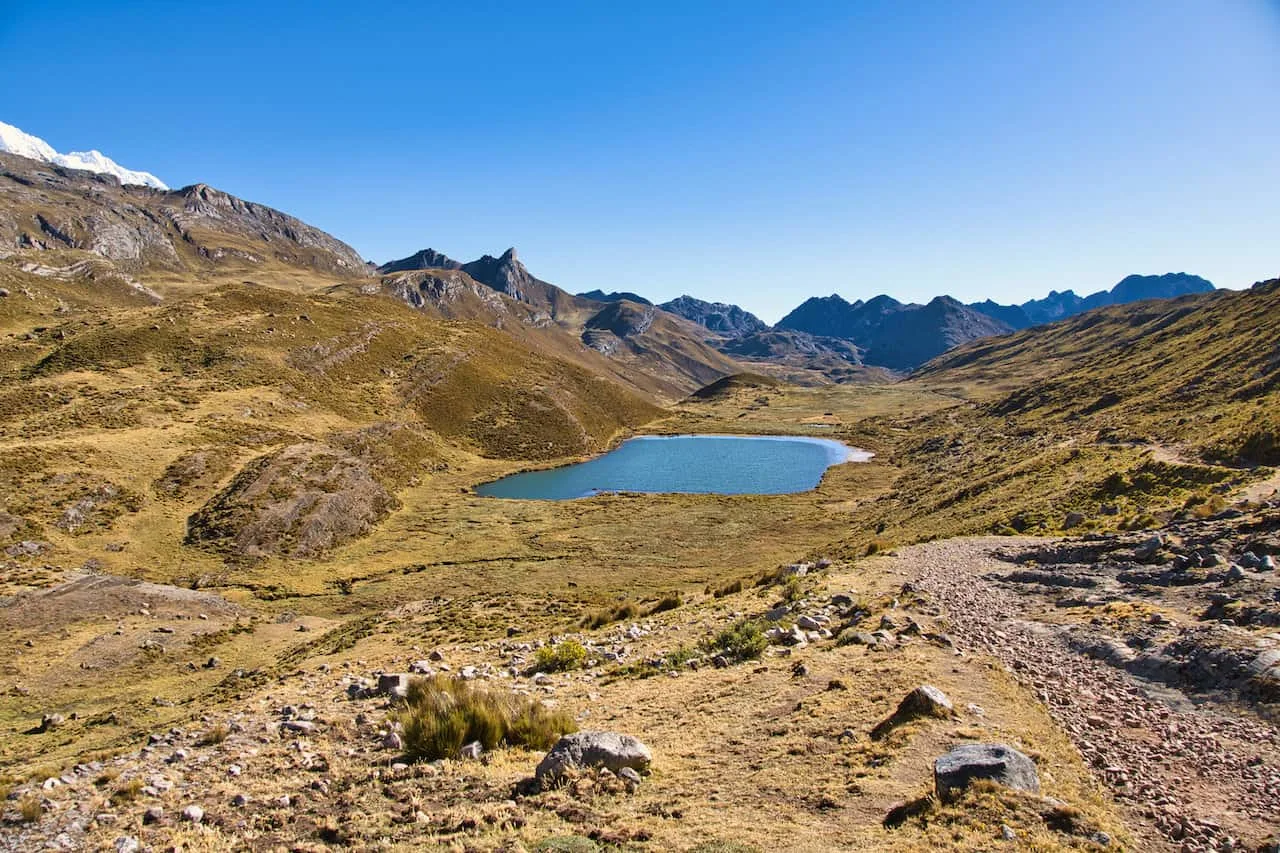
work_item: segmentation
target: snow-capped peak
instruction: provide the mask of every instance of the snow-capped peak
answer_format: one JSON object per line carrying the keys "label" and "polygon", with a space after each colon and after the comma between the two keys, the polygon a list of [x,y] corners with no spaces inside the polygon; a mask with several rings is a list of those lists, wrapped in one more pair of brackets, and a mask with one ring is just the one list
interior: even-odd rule
{"label": "snow-capped peak", "polygon": [[113,175],[124,184],[144,185],[163,190],[170,188],[151,173],[126,169],[96,150],[60,154],[43,140],[4,122],[0,122],[0,151],[50,163],[68,168]]}

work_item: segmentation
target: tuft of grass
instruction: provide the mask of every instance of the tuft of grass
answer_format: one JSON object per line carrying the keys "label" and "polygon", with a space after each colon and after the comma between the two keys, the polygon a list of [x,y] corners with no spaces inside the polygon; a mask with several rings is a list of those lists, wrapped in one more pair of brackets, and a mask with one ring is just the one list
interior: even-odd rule
{"label": "tuft of grass", "polygon": [[576,729],[574,722],[566,712],[549,709],[537,700],[505,692],[500,692],[438,674],[430,678],[411,680],[405,706],[392,717],[402,725],[406,755],[413,760],[431,760],[456,757],[463,746],[478,740],[487,751],[503,745],[547,749],[562,735]]}
{"label": "tuft of grass", "polygon": [[743,591],[744,585],[742,578],[722,586],[712,592],[713,596],[717,599],[733,594],[739,593]]}
{"label": "tuft of grass", "polygon": [[731,663],[735,663],[759,658],[767,647],[768,643],[761,622],[748,618],[740,620],[722,631],[704,645],[709,654],[722,656]]}
{"label": "tuft of grass", "polygon": [[583,628],[596,629],[615,622],[637,618],[642,614],[639,608],[634,602],[626,601],[611,608],[599,610],[585,617],[580,624]]}
{"label": "tuft of grass", "polygon": [[224,724],[217,724],[201,735],[197,743],[202,746],[212,746],[221,743],[226,740],[229,735],[229,728]]}
{"label": "tuft of grass", "polygon": [[683,605],[682,596],[678,592],[666,596],[656,603],[648,610],[646,615],[652,615],[677,609]]}
{"label": "tuft of grass", "polygon": [[43,811],[43,806],[40,797],[34,794],[27,794],[19,800],[18,810],[21,820],[27,823],[34,823],[38,821],[42,815]]}
{"label": "tuft of grass", "polygon": [[870,541],[867,546],[865,552],[865,556],[872,556],[892,549],[892,543],[886,540],[877,538]]}
{"label": "tuft of grass", "polygon": [[120,804],[135,801],[141,794],[144,784],[141,778],[135,777],[117,787],[110,797],[113,803]]}
{"label": "tuft of grass", "polygon": [[584,646],[576,640],[568,639],[556,644],[542,647],[536,652],[533,668],[535,672],[558,672],[567,671],[579,668],[586,662],[587,652]]}

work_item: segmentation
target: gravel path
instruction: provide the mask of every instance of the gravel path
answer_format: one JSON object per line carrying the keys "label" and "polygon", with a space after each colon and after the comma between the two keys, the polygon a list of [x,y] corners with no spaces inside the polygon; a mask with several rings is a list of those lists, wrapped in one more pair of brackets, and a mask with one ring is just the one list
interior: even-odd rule
{"label": "gravel path", "polygon": [[1065,639],[1069,629],[1030,620],[1027,600],[981,577],[992,571],[1008,572],[1008,565],[989,556],[993,548],[1010,546],[1010,538],[947,540],[901,549],[899,559],[919,575],[915,585],[932,595],[946,610],[958,649],[995,656],[1038,696],[1058,724],[1068,733],[1093,771],[1155,841],[1163,839],[1168,848],[1188,851],[1273,849],[1262,845],[1280,830],[1280,729],[1236,707],[1207,701],[1195,706],[1185,695],[1161,685],[1153,685],[1071,650]]}

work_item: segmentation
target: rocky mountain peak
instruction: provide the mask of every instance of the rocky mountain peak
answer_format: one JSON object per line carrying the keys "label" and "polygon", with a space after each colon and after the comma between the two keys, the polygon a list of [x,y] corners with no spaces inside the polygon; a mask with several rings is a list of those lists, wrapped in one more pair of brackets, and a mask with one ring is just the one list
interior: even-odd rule
{"label": "rocky mountain peak", "polygon": [[377,268],[379,272],[386,273],[431,269],[441,269],[458,270],[462,268],[462,264],[445,255],[431,248],[425,248],[405,258],[388,262]]}
{"label": "rocky mountain peak", "polygon": [[518,258],[515,248],[510,248],[497,258],[487,254],[475,261],[462,265],[462,270],[466,272],[473,278],[516,299],[525,300],[534,279]]}

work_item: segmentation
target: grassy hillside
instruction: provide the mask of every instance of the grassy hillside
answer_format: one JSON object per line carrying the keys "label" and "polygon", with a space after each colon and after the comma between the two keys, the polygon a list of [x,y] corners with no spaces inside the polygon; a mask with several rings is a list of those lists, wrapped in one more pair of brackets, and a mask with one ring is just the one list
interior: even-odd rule
{"label": "grassy hillside", "polygon": [[1081,515],[1081,529],[1138,527],[1181,514],[1201,513],[1214,504],[1213,494],[1269,474],[1269,466],[1278,464],[1276,439],[1280,432],[1280,353],[1273,344],[1280,330],[1280,282],[1272,281],[1243,292],[1228,291],[1107,308],[1006,337],[969,344],[930,362],[903,385],[952,397],[957,404],[943,412],[876,422],[894,448],[892,461],[904,471],[896,490],[882,497],[870,517],[876,530],[860,532],[850,547],[861,548],[878,537],[906,541],[966,533],[1062,530],[1072,512]]}

